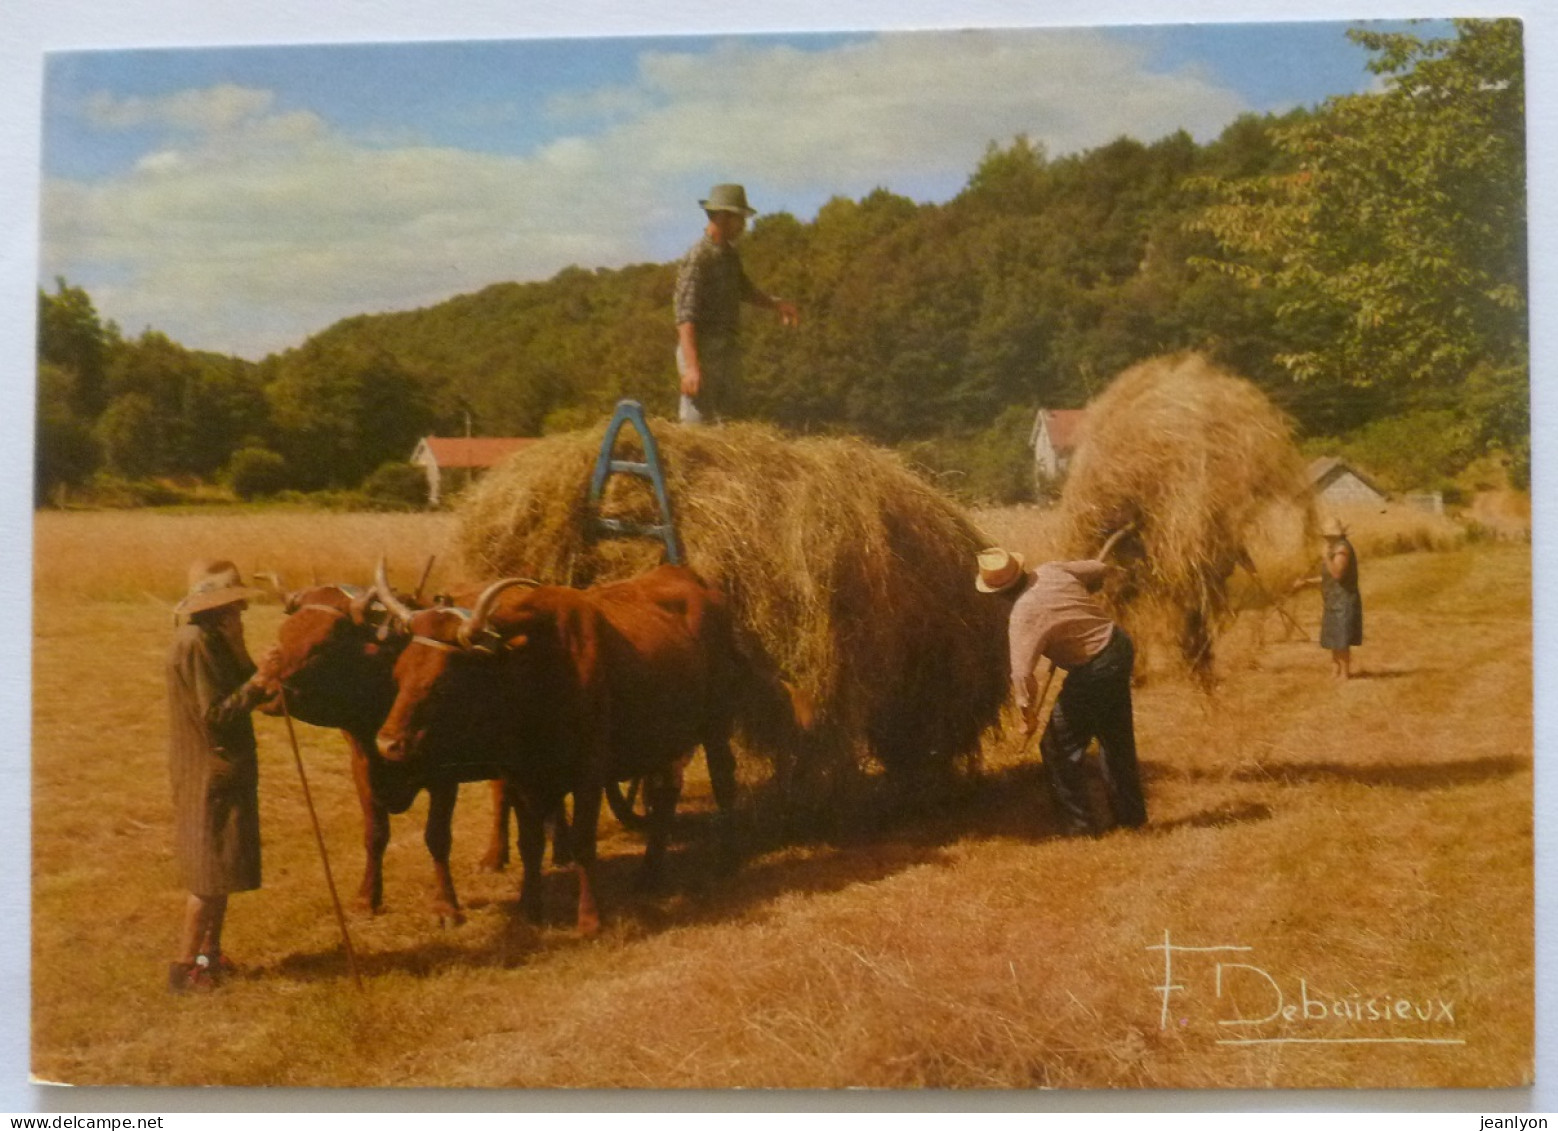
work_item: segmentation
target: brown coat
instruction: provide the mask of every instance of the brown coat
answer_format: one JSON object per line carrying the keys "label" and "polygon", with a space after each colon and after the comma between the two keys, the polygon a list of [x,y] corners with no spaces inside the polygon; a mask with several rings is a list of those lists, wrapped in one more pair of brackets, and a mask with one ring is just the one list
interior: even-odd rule
{"label": "brown coat", "polygon": [[258,888],[261,883],[255,734],[249,714],[255,699],[239,690],[254,669],[234,655],[226,641],[211,628],[188,623],[177,630],[166,667],[170,716],[170,765],[176,829],[176,857],[182,883],[192,894],[211,896]]}

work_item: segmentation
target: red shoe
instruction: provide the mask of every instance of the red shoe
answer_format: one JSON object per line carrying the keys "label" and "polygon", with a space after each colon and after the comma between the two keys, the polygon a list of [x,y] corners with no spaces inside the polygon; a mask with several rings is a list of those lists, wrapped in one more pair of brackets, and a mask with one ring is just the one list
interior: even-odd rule
{"label": "red shoe", "polygon": [[208,969],[197,962],[193,963],[175,962],[170,964],[168,976],[168,988],[170,992],[178,994],[193,992],[200,993],[210,992],[216,988],[216,981]]}

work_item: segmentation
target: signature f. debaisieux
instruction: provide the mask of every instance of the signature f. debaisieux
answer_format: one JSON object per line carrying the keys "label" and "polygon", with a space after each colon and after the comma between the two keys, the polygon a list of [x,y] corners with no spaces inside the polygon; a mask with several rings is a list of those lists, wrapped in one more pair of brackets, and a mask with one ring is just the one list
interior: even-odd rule
{"label": "signature f. debaisieux", "polygon": [[1455,1036],[1455,1002],[1438,993],[1406,992],[1385,988],[1339,993],[1321,989],[1302,976],[1295,977],[1255,963],[1252,947],[1235,945],[1193,946],[1173,942],[1167,929],[1162,941],[1145,949],[1163,952],[1162,983],[1154,987],[1161,1000],[1160,1029],[1189,1026],[1193,1019],[1213,1018],[1218,1026],[1220,1045],[1313,1044],[1405,1044],[1462,1045],[1466,1041]]}

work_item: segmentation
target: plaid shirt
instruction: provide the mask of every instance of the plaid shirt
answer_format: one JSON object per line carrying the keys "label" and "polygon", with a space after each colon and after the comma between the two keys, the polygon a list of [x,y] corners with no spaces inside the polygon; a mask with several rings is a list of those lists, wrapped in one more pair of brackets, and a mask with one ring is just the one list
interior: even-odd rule
{"label": "plaid shirt", "polygon": [[674,297],[675,319],[677,323],[694,323],[701,338],[705,334],[734,337],[739,329],[739,309],[742,302],[755,302],[761,294],[745,274],[737,249],[729,243],[718,243],[706,235],[686,253],[680,265]]}

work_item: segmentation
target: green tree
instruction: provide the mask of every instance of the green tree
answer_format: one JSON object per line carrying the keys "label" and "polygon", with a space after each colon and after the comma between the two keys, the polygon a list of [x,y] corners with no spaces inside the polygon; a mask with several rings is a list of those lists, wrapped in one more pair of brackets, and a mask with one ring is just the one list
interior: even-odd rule
{"label": "green tree", "polygon": [[992,140],[988,145],[984,157],[971,175],[959,201],[965,206],[996,213],[1015,214],[1031,214],[1041,211],[1054,195],[1054,178],[1049,174],[1047,154],[1042,143],[1032,141],[1027,134],[1019,134],[1005,150]]}
{"label": "green tree", "polygon": [[234,452],[223,475],[235,495],[246,501],[280,492],[287,484],[287,471],[285,461],[281,455],[265,448],[248,446]]}
{"label": "green tree", "polygon": [[76,374],[73,370],[46,362],[39,365],[34,490],[34,505],[42,505],[62,487],[78,485],[86,481],[101,464],[101,452],[89,423],[78,416],[73,409]]}
{"label": "green tree", "polygon": [[1397,492],[1445,487],[1476,455],[1475,436],[1463,416],[1451,410],[1438,409],[1420,411],[1378,419],[1327,445],[1327,453],[1339,455],[1376,474],[1384,488]]}
{"label": "green tree", "polygon": [[337,342],[314,342],[269,362],[266,392],[271,409],[276,445],[297,484],[307,489],[357,486],[366,475],[385,461],[407,458],[432,419],[428,387],[385,349]]}
{"label": "green tree", "polygon": [[114,399],[96,424],[95,432],[109,469],[130,479],[147,477],[165,468],[163,420],[151,398],[140,392],[131,392]]}
{"label": "green tree", "polygon": [[265,431],[266,407],[255,366],[238,359],[190,351],[156,330],[148,330],[136,339],[113,344],[105,377],[111,406],[129,395],[141,398],[153,407],[158,425],[156,441],[144,474],[182,474],[209,477],[217,474],[244,437]]}
{"label": "green tree", "polygon": [[70,407],[75,416],[92,421],[106,407],[105,374],[108,352],[115,335],[101,323],[90,296],[82,288],[69,286],[63,278],[56,278],[56,293],[52,296],[39,289],[38,354],[40,362],[60,367],[74,374],[70,396]]}
{"label": "green tree", "polygon": [[[1195,222],[1216,237],[1225,253],[1211,264],[1273,294],[1286,349],[1278,359],[1297,379],[1335,388],[1379,386],[1397,409],[1436,399],[1434,389],[1457,390],[1476,367],[1485,363],[1502,372],[1522,370],[1526,336],[1525,152],[1523,54],[1518,20],[1455,20],[1455,38],[1423,41],[1406,34],[1351,31],[1350,36],[1376,53],[1370,68],[1389,81],[1383,92],[1332,99],[1319,112],[1277,128],[1272,137],[1289,162],[1277,172],[1212,186],[1215,198]],[[1523,382],[1511,382],[1506,392],[1523,400]]]}
{"label": "green tree", "polygon": [[404,461],[390,461],[381,465],[365,479],[362,486],[363,494],[375,507],[391,510],[409,510],[422,509],[427,506],[429,486],[427,476],[423,469]]}

